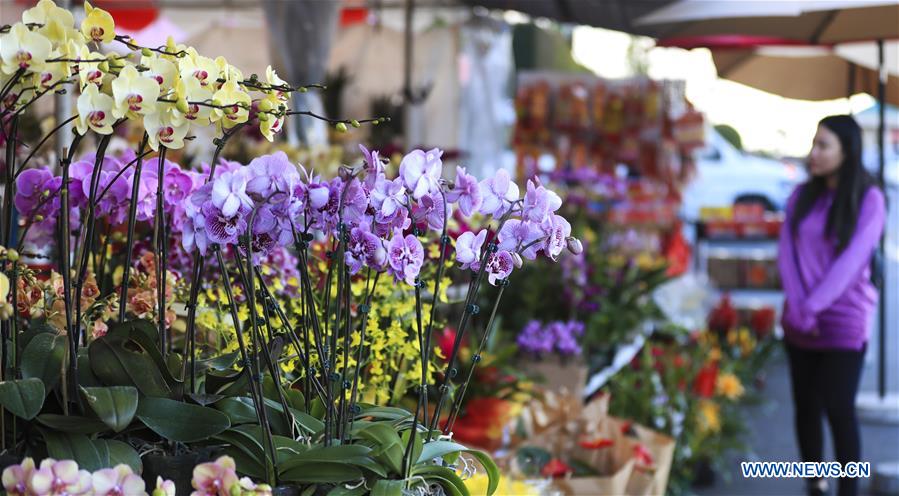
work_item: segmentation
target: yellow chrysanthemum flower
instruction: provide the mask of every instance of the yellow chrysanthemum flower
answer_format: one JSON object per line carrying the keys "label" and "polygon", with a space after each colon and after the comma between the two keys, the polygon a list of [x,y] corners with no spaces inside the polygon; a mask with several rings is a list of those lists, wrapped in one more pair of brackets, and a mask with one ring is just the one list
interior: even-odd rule
{"label": "yellow chrysanthemum flower", "polygon": [[716,389],[719,394],[731,400],[735,400],[741,397],[744,393],[744,388],[739,379],[733,373],[723,373],[718,376],[716,383]]}
{"label": "yellow chrysanthemum flower", "polygon": [[720,431],[721,427],[720,418],[720,406],[713,401],[707,400],[700,400],[699,405],[698,425],[700,433],[712,433]]}

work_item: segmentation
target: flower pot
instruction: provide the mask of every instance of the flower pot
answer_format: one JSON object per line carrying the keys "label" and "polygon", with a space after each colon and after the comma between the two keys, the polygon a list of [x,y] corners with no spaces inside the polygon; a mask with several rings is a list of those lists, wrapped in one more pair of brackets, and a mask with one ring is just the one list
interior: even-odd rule
{"label": "flower pot", "polygon": [[176,488],[176,494],[190,494],[193,490],[191,482],[193,470],[196,465],[206,460],[207,456],[202,458],[200,452],[180,455],[169,455],[147,454],[142,458],[143,468],[142,476],[148,488],[156,488],[157,477],[173,481]]}

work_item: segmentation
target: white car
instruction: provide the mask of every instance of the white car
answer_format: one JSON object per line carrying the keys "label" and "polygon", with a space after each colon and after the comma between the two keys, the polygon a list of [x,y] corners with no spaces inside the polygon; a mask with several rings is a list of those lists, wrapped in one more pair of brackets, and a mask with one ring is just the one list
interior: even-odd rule
{"label": "white car", "polygon": [[738,150],[712,128],[707,131],[707,145],[696,152],[696,175],[683,192],[682,215],[688,221],[698,221],[701,208],[730,206],[736,203],[753,201],[761,203],[769,210],[777,211],[783,209],[790,194],[797,184],[805,180],[806,174],[803,168],[797,164],[751,155]]}

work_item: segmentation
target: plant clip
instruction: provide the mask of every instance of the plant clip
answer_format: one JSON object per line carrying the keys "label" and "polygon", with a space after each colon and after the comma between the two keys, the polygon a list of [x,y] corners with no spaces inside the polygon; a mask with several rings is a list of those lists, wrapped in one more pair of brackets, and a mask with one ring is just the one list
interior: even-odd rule
{"label": "plant clip", "polygon": [[458,373],[458,370],[455,368],[451,368],[453,369],[450,369],[449,377],[452,379],[456,377]]}
{"label": "plant clip", "polygon": [[478,305],[471,303],[473,304],[469,304],[466,308],[466,311],[472,315],[476,315],[478,314],[480,309]]}
{"label": "plant clip", "polygon": [[494,242],[492,242],[488,244],[487,249],[489,252],[494,253],[498,250],[498,244]]}
{"label": "plant clip", "polygon": [[476,354],[472,356],[472,363],[476,363],[480,362],[482,357],[481,356],[480,354]]}
{"label": "plant clip", "polygon": [[370,310],[369,306],[366,304],[360,304],[358,307],[358,312],[362,314],[367,314]]}

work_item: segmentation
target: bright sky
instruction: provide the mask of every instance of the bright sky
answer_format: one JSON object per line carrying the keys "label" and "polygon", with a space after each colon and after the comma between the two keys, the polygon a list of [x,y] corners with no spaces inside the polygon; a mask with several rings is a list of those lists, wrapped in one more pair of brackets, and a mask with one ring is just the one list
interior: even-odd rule
{"label": "bright sky", "polygon": [[[674,79],[685,80],[687,97],[714,124],[728,124],[737,129],[747,150],[756,151],[763,150],[791,156],[805,156],[809,150],[817,122],[827,115],[861,111],[873,104],[874,99],[866,95],[856,95],[849,99],[815,102],[787,99],[727,80],[718,79],[710,53],[705,48],[689,51],[673,48],[651,48],[648,55],[650,77],[656,79]],[[576,27],[573,38],[573,56],[577,61],[603,77],[618,78],[633,76],[626,56],[632,38],[625,33],[589,27]],[[639,39],[652,47],[651,39]]]}

